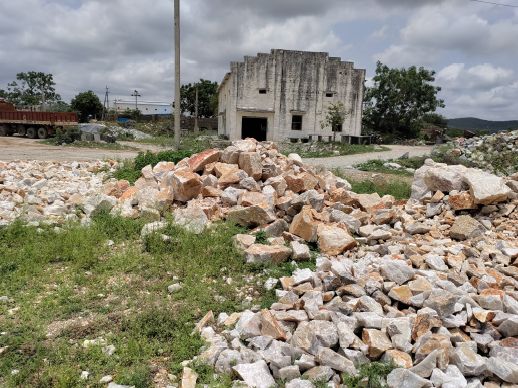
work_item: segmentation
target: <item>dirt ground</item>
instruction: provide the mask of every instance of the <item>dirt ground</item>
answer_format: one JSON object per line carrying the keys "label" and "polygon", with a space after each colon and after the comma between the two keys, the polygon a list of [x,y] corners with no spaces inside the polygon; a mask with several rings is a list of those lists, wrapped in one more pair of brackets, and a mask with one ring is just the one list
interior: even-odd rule
{"label": "dirt ground", "polygon": [[[65,146],[55,146],[43,144],[38,140],[34,140],[20,137],[0,137],[0,160],[4,161],[23,160],[37,160],[60,161],[77,161],[100,160],[110,159],[121,160],[135,157],[138,153],[138,151],[100,149]],[[135,143],[131,143],[131,147],[137,147],[143,149],[151,149],[157,147],[146,147]]]}
{"label": "dirt ground", "polygon": [[[139,151],[99,149],[79,147],[63,146],[55,146],[43,144],[38,141],[25,138],[13,137],[0,137],[0,160],[4,161],[21,160],[51,160],[72,161],[101,160],[110,159],[121,160],[135,157]],[[412,156],[422,156],[430,153],[432,147],[422,146],[411,146],[389,145],[390,151],[324,158],[304,159],[306,163],[314,165],[322,165],[328,168],[349,168],[354,165],[360,163],[373,159],[381,159],[383,160],[397,158],[407,152]],[[130,142],[122,144],[144,150],[159,151],[161,147]]]}

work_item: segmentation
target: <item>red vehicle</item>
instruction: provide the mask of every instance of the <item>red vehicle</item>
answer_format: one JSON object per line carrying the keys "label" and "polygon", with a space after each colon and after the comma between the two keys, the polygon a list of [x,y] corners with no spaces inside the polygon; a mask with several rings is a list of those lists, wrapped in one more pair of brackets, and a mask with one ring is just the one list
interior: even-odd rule
{"label": "red vehicle", "polygon": [[18,111],[13,104],[9,103],[0,98],[0,136],[12,136],[15,132],[22,136],[26,136],[32,139],[38,138],[43,139],[54,135],[57,129],[78,124],[78,118],[76,113],[62,112],[48,112],[26,111]]}

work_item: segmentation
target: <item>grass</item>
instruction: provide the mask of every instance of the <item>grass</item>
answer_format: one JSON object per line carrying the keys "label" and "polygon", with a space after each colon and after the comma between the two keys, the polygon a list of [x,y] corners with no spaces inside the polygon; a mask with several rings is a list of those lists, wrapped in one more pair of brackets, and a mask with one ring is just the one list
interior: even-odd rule
{"label": "grass", "polygon": [[[171,224],[161,232],[173,237],[165,242],[157,233],[141,243],[139,235],[143,222],[100,214],[88,227],[71,224],[58,231],[49,226],[33,227],[17,222],[0,230],[0,296],[6,295],[11,301],[0,304],[0,348],[4,349],[0,357],[0,386],[68,387],[95,386],[102,376],[111,374],[117,383],[145,387],[152,385],[154,371],[162,367],[170,373],[178,373],[181,369],[181,362],[197,354],[202,344],[200,337],[190,335],[196,322],[211,309],[214,313],[240,311],[247,306],[242,303],[247,295],[253,295],[255,304],[263,304],[272,295],[256,296],[266,278],[281,273],[292,273],[289,264],[264,268],[248,266],[233,246],[230,238],[243,229],[225,222],[197,236]],[[84,339],[102,338],[117,348],[112,356],[105,355],[101,346],[82,347]],[[173,283],[182,283],[182,290],[168,295],[167,286]],[[81,371],[91,372],[87,382],[80,380]],[[254,274],[254,282],[245,283],[245,276]],[[232,278],[231,285],[221,279]],[[107,244],[108,239],[114,241],[113,247]]]}
{"label": "grass", "polygon": [[396,368],[396,365],[379,362],[371,362],[360,366],[358,375],[356,376],[345,374],[342,377],[344,384],[347,388],[382,388],[386,386],[385,384],[386,378],[390,372]]}
{"label": "grass", "polygon": [[409,198],[411,193],[411,183],[408,177],[394,175],[393,179],[386,179],[378,180],[368,179],[358,180],[346,175],[342,169],[336,169],[332,171],[334,174],[347,180],[352,186],[351,190],[356,193],[363,194],[377,193],[381,196],[386,195],[392,195],[397,199],[403,200]]}
{"label": "grass", "polygon": [[323,143],[325,142],[316,142],[314,143],[283,143],[279,146],[281,147],[281,152],[287,155],[291,153],[297,153],[303,158],[315,158],[348,155],[366,153],[387,151],[390,148],[374,145],[353,145],[337,142]]}
{"label": "grass", "polygon": [[391,162],[400,164],[398,160],[387,160],[389,161],[381,160],[371,160],[366,162],[365,162],[355,166],[358,170],[366,171],[404,176],[413,176],[413,174],[403,169],[395,169],[383,166],[386,162]]}

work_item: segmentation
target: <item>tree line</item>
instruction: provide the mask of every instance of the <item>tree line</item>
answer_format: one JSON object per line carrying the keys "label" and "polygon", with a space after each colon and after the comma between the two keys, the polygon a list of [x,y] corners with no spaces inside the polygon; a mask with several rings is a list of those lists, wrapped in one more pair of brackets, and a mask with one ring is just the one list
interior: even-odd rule
{"label": "tree line", "polygon": [[[378,61],[371,86],[365,89],[363,124],[364,131],[405,138],[416,138],[421,128],[427,123],[443,127],[447,126],[445,118],[435,113],[437,109],[445,106],[443,100],[436,97],[441,90],[435,83],[435,71],[413,66],[408,68],[391,68]],[[0,89],[0,98],[4,98],[17,106],[27,107],[44,105],[48,110],[59,111],[77,111],[82,122],[92,117],[100,117],[103,111],[103,106],[98,96],[91,90],[79,93],[67,104],[56,91],[53,75],[34,71],[17,73],[15,81],[9,82],[6,89]],[[200,78],[199,82],[181,85],[181,109],[183,114],[194,116],[196,109],[196,90],[198,95],[198,117],[215,117],[218,112],[218,83]],[[335,112],[328,112],[325,120],[336,126],[336,121],[342,121],[345,114],[337,107]]]}

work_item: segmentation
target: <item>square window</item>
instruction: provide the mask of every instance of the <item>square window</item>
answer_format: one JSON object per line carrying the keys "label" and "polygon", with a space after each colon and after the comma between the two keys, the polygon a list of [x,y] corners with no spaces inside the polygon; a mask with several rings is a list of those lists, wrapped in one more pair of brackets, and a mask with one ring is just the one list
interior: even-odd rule
{"label": "square window", "polygon": [[267,90],[265,89],[259,89],[259,94],[266,94],[267,92]]}
{"label": "square window", "polygon": [[294,130],[302,130],[302,126],[303,116],[301,115],[293,115],[292,118],[292,122],[291,129]]}
{"label": "square window", "polygon": [[334,96],[335,95],[331,92],[326,92],[326,97],[329,97],[330,98]]}
{"label": "square window", "polygon": [[341,124],[337,124],[339,125],[334,125],[332,129],[333,132],[342,132],[342,127],[343,125]]}

